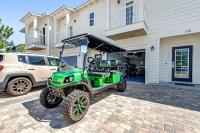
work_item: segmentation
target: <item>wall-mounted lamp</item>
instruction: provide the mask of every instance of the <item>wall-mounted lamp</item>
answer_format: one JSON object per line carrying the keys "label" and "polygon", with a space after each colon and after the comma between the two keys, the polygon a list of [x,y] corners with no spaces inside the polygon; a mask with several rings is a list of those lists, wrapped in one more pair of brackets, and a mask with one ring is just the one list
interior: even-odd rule
{"label": "wall-mounted lamp", "polygon": [[76,19],[74,19],[74,23],[76,23]]}
{"label": "wall-mounted lamp", "polygon": [[119,5],[121,1],[119,0],[117,0],[117,2]]}
{"label": "wall-mounted lamp", "polygon": [[151,51],[154,51],[155,47],[153,46],[151,46]]}

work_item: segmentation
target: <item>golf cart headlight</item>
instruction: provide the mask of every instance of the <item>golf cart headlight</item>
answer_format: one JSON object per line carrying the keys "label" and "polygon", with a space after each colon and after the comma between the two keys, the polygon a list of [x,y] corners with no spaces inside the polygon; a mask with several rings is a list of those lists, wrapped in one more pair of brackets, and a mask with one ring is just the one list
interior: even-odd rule
{"label": "golf cart headlight", "polygon": [[68,83],[72,82],[73,78],[74,77],[67,77],[66,79],[65,77],[64,83]]}

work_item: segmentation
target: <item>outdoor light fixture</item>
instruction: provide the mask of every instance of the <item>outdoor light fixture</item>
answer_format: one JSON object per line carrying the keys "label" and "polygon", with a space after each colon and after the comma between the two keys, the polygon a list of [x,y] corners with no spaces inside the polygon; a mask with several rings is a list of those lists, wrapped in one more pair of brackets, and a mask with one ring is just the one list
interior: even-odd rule
{"label": "outdoor light fixture", "polygon": [[117,3],[120,4],[120,0],[118,0]]}
{"label": "outdoor light fixture", "polygon": [[154,49],[154,46],[151,46],[151,51],[154,51],[155,47]]}

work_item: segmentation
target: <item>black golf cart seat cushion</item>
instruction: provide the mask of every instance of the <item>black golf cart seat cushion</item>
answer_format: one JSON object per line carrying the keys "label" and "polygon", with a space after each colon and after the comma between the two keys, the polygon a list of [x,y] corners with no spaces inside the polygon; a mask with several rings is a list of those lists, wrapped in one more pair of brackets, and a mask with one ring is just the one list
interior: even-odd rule
{"label": "black golf cart seat cushion", "polygon": [[109,76],[109,74],[104,72],[89,72],[88,75],[91,76],[98,76],[102,77],[105,76]]}

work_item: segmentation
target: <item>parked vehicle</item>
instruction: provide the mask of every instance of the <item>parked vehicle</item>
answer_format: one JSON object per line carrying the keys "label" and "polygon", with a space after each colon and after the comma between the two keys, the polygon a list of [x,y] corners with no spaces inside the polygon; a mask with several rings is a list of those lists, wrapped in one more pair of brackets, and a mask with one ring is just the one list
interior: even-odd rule
{"label": "parked vehicle", "polygon": [[[71,37],[62,41],[64,43],[61,52],[60,59],[62,59],[63,52],[65,48],[65,43],[81,47],[81,52],[84,53],[84,57],[83,68],[77,68],[69,66],[61,61],[58,71],[53,73],[52,77],[48,79],[47,87],[42,90],[40,97],[40,101],[43,106],[47,108],[52,108],[57,107],[64,99],[64,116],[71,121],[76,122],[82,119],[88,111],[91,97],[98,93],[111,88],[115,87],[121,92],[125,91],[127,86],[126,77],[125,71],[119,65],[118,61],[110,60],[112,61],[101,61],[100,66],[97,65],[97,60],[92,57],[87,57],[88,48],[94,49],[98,51],[111,53],[118,52],[124,52],[125,50],[109,43],[92,35],[87,34],[84,34],[72,37]],[[95,66],[95,69],[86,69],[86,62],[87,60],[90,66]]]}
{"label": "parked vehicle", "polygon": [[0,56],[0,90],[3,91],[7,91],[10,95],[14,96],[18,96],[26,94],[32,89],[32,87],[43,85],[46,85],[46,80],[50,77],[52,73],[56,71],[59,63],[59,59],[58,57],[39,55],[31,54],[11,53],[1,53]]}

